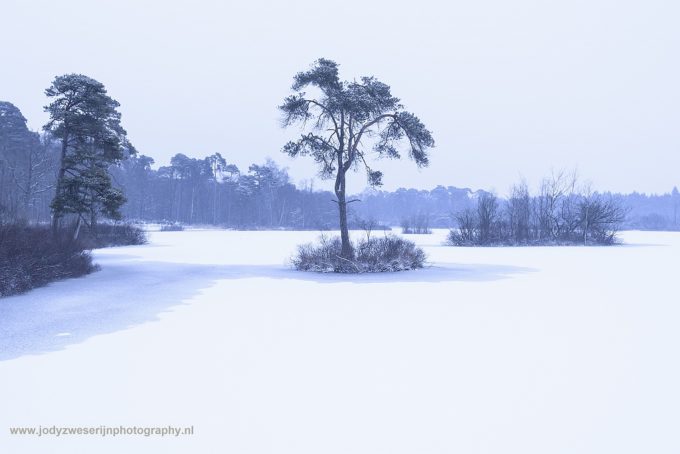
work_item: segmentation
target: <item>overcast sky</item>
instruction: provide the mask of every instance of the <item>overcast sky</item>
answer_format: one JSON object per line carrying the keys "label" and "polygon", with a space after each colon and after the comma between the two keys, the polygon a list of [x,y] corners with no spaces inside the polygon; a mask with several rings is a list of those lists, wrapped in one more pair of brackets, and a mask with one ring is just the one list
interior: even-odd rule
{"label": "overcast sky", "polygon": [[[101,81],[121,104],[123,123],[137,149],[165,165],[176,152],[198,157],[218,152],[243,169],[270,156],[288,168],[295,182],[315,176],[314,166],[303,158],[294,162],[279,151],[291,133],[280,129],[277,106],[288,93],[293,75],[321,56],[339,62],[343,79],[373,75],[392,86],[393,93],[431,129],[437,143],[429,168],[418,170],[412,161],[382,162],[374,167],[385,171],[385,188],[410,187],[431,188],[438,184],[498,190],[501,194],[521,176],[534,183],[553,168],[575,168],[599,190],[665,192],[680,184],[680,5],[677,0],[596,0],[356,1],[141,1],[1,0],[0,13],[3,41],[0,47],[0,98],[18,105],[34,130],[46,122],[44,91],[56,74],[79,72]],[[363,175],[349,188],[358,191],[366,183]]]}

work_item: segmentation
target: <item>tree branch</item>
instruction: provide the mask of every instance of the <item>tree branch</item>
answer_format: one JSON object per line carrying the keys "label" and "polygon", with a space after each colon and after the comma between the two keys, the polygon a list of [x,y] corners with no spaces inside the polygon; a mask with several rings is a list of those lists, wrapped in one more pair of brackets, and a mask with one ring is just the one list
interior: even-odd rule
{"label": "tree branch", "polygon": [[363,135],[368,129],[382,120],[386,118],[394,118],[396,122],[396,114],[393,113],[389,114],[384,114],[380,115],[372,120],[363,125],[353,141],[353,146],[350,152],[348,161],[345,165],[344,171],[346,172],[349,168],[355,157],[357,148]]}

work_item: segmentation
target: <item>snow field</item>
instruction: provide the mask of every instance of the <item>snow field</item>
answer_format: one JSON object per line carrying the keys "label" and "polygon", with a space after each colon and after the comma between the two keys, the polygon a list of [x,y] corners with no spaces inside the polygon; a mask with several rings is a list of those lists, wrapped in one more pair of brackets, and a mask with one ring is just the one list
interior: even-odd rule
{"label": "snow field", "polygon": [[[287,269],[285,261],[299,243],[315,240],[319,232],[153,231],[150,245],[96,250],[95,260],[103,269],[87,277],[56,283],[23,295],[0,300],[0,447],[11,453],[131,452],[338,453],[672,453],[680,451],[677,429],[680,425],[680,364],[676,358],[680,342],[678,268],[680,233],[624,232],[625,245],[616,247],[454,248],[441,245],[446,232],[408,236],[426,249],[432,266],[422,270],[384,275],[339,276],[302,273]],[[53,438],[8,435],[8,426],[194,425],[194,436],[171,438],[73,436]]]}

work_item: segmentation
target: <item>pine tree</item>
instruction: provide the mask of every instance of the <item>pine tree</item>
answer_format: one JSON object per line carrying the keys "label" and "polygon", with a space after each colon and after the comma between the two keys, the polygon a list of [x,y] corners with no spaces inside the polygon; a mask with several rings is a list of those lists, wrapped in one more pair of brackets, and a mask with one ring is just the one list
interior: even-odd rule
{"label": "pine tree", "polygon": [[[392,96],[390,87],[372,77],[361,77],[360,82],[341,81],[338,76],[338,65],[331,60],[318,59],[309,71],[297,73],[292,88],[296,93],[286,98],[280,108],[284,115],[283,126],[299,123],[311,126],[311,131],[301,136],[299,140],[290,142],[284,146],[283,151],[292,157],[309,155],[319,164],[321,177],[335,179],[334,190],[338,203],[342,248],[342,255],[346,258],[352,258],[353,252],[349,238],[347,218],[347,205],[353,201],[347,201],[346,174],[349,170],[363,167],[366,171],[369,185],[374,187],[382,185],[382,173],[369,166],[369,151],[381,157],[397,159],[405,152],[420,166],[428,166],[428,150],[435,145],[432,135],[415,115],[404,110],[398,98]],[[312,97],[301,90],[309,88],[321,94]]]}
{"label": "pine tree", "polygon": [[61,155],[55,197],[51,205],[53,216],[52,227],[56,233],[61,219],[68,214],[75,214],[77,218],[76,237],[82,220],[94,228],[99,215],[115,219],[120,218],[120,208],[126,200],[122,192],[113,187],[109,171],[110,166],[117,164],[135,152],[126,137],[126,132],[120,125],[121,114],[117,111],[119,103],[107,95],[104,85],[95,80],[80,74],[70,74],[56,77],[52,84],[44,93],[53,100],[44,110],[50,114],[50,120],[43,128],[61,143]]}

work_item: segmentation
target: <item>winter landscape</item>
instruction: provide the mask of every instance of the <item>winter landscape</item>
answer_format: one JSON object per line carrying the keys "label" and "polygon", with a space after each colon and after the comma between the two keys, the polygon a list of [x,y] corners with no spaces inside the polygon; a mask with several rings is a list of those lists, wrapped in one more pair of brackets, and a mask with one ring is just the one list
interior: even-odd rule
{"label": "winter landscape", "polygon": [[[1,423],[6,426],[31,426],[59,421],[61,425],[195,425],[193,437],[65,437],[56,438],[1,435],[6,452],[102,452],[213,452],[215,446],[222,452],[400,452],[675,452],[677,447],[680,366],[675,359],[678,342],[677,261],[680,256],[680,236],[676,233],[625,232],[626,246],[603,249],[595,247],[535,248],[452,248],[441,245],[445,230],[416,238],[432,259],[426,269],[394,275],[359,275],[299,274],[280,262],[299,242],[315,239],[312,232],[234,232],[200,230],[152,233],[148,245],[102,249],[94,255],[102,270],[86,277],[55,283],[25,295],[2,299]],[[255,252],[239,247],[250,240],[263,245]]]}
{"label": "winter landscape", "polygon": [[603,0],[557,4],[528,0],[408,4],[401,0],[334,4],[300,0],[290,2],[122,1],[103,7],[84,0],[7,0],[0,9],[3,35],[17,39],[0,48],[0,141],[0,453],[384,453],[623,454],[680,452],[680,363],[675,358],[679,344],[680,172],[679,6],[662,0],[640,3]]}

